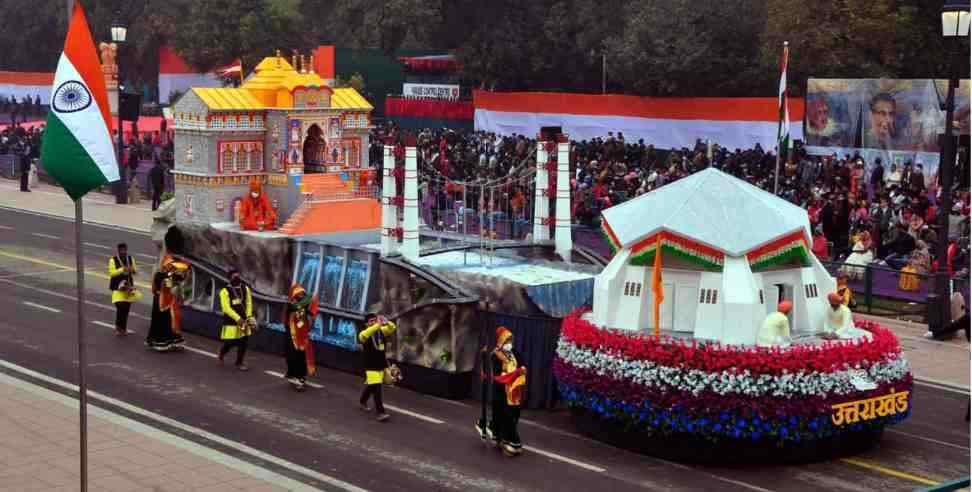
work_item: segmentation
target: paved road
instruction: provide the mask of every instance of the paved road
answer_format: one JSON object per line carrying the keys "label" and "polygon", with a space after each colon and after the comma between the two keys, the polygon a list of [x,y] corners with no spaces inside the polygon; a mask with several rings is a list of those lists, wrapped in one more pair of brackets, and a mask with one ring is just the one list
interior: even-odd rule
{"label": "paved road", "polygon": [[[253,352],[248,374],[215,365],[216,341],[189,336],[190,351],[172,354],[147,353],[142,346],[150,306],[148,298],[133,307],[134,336],[119,340],[110,333],[113,316],[103,275],[112,246],[122,240],[144,265],[155,253],[148,236],[88,225],[83,252],[88,269],[87,279],[89,388],[97,394],[91,402],[328,491],[342,488],[328,477],[371,490],[742,490],[908,490],[969,474],[969,430],[963,419],[968,396],[940,388],[916,386],[911,419],[889,431],[877,449],[849,460],[785,467],[720,468],[687,466],[621,451],[577,435],[564,412],[526,412],[521,431],[529,451],[514,461],[483,445],[471,430],[479,408],[474,402],[451,402],[393,388],[385,393],[393,418],[383,425],[356,409],[360,377],[323,368],[314,379],[322,387],[295,394],[277,375],[285,370],[283,359]],[[0,209],[0,314],[0,371],[71,395],[61,382],[76,383],[73,224],[63,220]],[[36,371],[33,376],[18,368]]]}

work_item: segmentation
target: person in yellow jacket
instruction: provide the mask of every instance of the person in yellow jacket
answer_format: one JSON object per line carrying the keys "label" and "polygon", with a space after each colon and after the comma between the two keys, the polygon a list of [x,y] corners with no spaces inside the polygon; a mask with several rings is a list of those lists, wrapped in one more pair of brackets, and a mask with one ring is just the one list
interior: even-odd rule
{"label": "person in yellow jacket", "polygon": [[116,310],[115,330],[116,335],[123,336],[129,333],[127,325],[131,304],[139,299],[142,295],[135,288],[134,279],[137,269],[134,258],[128,254],[126,243],[118,243],[117,248],[117,255],[110,257],[108,261],[109,288],[111,292],[111,298]]}
{"label": "person in yellow jacket", "polygon": [[220,337],[224,342],[218,354],[219,363],[223,365],[225,356],[233,347],[237,347],[236,368],[241,371],[249,370],[244,361],[249,338],[257,324],[253,314],[252,289],[243,282],[239,271],[232,268],[229,272],[229,285],[220,290],[219,296],[221,309],[224,317]]}
{"label": "person in yellow jacket", "polygon": [[359,401],[360,408],[366,412],[372,410],[368,405],[368,401],[373,395],[375,403],[376,419],[381,422],[386,420],[390,417],[384,410],[382,398],[382,387],[385,371],[388,365],[385,349],[386,338],[395,332],[396,324],[375,313],[369,313],[365,318],[366,327],[358,336],[358,341],[362,344],[365,361],[365,385]]}
{"label": "person in yellow jacket", "polygon": [[790,342],[790,330],[789,321],[787,315],[792,308],[792,301],[784,300],[779,303],[776,311],[770,314],[766,317],[757,337],[757,345],[762,347],[789,346]]}

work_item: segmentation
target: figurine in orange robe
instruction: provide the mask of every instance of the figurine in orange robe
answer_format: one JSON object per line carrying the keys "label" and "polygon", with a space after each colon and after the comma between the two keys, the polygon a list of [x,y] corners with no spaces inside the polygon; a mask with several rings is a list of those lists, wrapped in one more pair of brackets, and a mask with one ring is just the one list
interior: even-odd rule
{"label": "figurine in orange robe", "polygon": [[250,194],[242,199],[240,210],[240,226],[242,230],[255,230],[260,231],[275,229],[276,212],[271,205],[269,198],[263,191],[261,182],[253,179],[250,183]]}

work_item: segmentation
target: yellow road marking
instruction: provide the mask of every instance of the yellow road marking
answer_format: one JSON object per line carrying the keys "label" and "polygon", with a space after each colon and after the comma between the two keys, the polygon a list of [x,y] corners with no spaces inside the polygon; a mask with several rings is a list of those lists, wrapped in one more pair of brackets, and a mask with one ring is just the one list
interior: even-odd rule
{"label": "yellow road marking", "polygon": [[938,485],[940,482],[893,469],[866,461],[853,458],[842,458],[840,461],[884,474],[890,476],[903,479],[930,486]]}
{"label": "yellow road marking", "polygon": [[[72,271],[76,270],[75,267],[70,266],[30,257],[0,250],[0,257],[5,257],[18,260],[25,261],[54,268]],[[86,269],[85,274],[104,279],[111,279],[108,275],[97,272],[87,271]],[[135,285],[142,288],[151,289],[151,285],[136,281]]]}

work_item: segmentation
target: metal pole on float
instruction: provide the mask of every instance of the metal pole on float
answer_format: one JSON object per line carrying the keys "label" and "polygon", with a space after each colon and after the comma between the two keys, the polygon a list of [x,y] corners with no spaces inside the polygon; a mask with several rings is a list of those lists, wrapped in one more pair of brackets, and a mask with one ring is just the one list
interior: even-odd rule
{"label": "metal pole on float", "polygon": [[555,250],[564,262],[571,263],[572,242],[571,213],[570,176],[569,165],[570,146],[568,134],[558,135],[557,154],[557,167],[555,221]]}
{"label": "metal pole on float", "polygon": [[382,183],[382,224],[380,253],[382,257],[392,256],[398,252],[398,245],[395,230],[397,226],[397,213],[394,202],[397,192],[397,186],[394,174],[395,159],[393,146],[386,143],[383,148]]}
{"label": "metal pole on float", "polygon": [[549,199],[547,195],[548,179],[547,163],[548,159],[548,154],[546,148],[546,143],[543,139],[544,135],[542,134],[538,137],[537,148],[536,163],[535,186],[534,212],[533,229],[533,242],[537,243],[545,241],[549,239],[549,226],[547,222],[549,215]]}
{"label": "metal pole on float", "polygon": [[417,151],[414,142],[410,139],[405,150],[404,187],[404,193],[403,239],[401,247],[402,256],[409,261],[417,261],[420,254],[418,215],[417,170]]}

